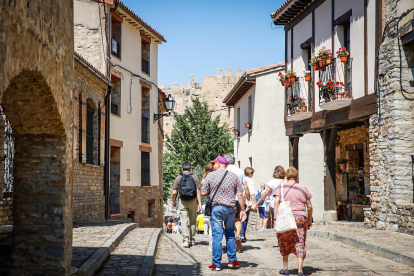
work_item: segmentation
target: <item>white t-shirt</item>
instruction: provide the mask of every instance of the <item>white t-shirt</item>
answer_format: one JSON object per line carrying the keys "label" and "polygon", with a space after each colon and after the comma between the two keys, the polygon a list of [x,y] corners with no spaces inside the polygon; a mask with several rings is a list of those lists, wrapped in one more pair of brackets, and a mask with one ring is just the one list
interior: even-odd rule
{"label": "white t-shirt", "polygon": [[174,230],[175,230],[177,234],[181,234],[180,231],[179,225],[175,225],[177,226],[174,226]]}
{"label": "white t-shirt", "polygon": [[283,179],[273,179],[266,183],[266,185],[271,189],[271,193],[268,195],[270,198],[270,203],[272,208],[274,208],[275,198],[273,195],[273,194],[278,187],[279,187],[282,182],[284,183],[286,181]]}
{"label": "white t-shirt", "polygon": [[[252,197],[257,194],[256,193],[256,192],[254,184],[254,179],[247,177],[245,177],[247,182],[247,184],[251,198]],[[246,205],[247,203],[247,198],[246,200]]]}
{"label": "white t-shirt", "polygon": [[[238,176],[241,183],[243,186],[243,182],[246,182],[246,178],[244,172],[239,168],[234,165],[228,165],[226,168],[227,170],[232,172],[236,174]],[[236,193],[236,198],[235,196],[236,202],[238,201],[238,197]]]}

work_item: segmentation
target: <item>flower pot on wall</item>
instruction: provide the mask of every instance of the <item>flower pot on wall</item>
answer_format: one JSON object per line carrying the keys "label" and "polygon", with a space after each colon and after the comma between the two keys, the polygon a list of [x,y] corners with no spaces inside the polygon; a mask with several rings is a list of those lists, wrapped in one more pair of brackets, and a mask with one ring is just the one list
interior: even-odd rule
{"label": "flower pot on wall", "polygon": [[[339,169],[336,169],[336,174],[339,175],[343,172]],[[338,203],[338,205],[339,205],[339,204]]]}
{"label": "flower pot on wall", "polygon": [[301,111],[302,112],[307,112],[307,106],[302,106],[300,107]]}
{"label": "flower pot on wall", "polygon": [[311,79],[311,75],[305,75],[305,79],[306,81],[310,81]]}
{"label": "flower pot on wall", "polygon": [[240,132],[239,131],[235,131],[234,134],[237,136],[239,136]]}
{"label": "flower pot on wall", "polygon": [[349,55],[342,55],[344,56],[340,56],[341,62],[347,62],[348,56]]}
{"label": "flower pot on wall", "polygon": [[247,122],[246,121],[245,126],[246,128],[250,129],[251,127],[251,123]]}
{"label": "flower pot on wall", "polygon": [[290,79],[291,84],[292,83],[296,82],[296,76],[291,76]]}
{"label": "flower pot on wall", "polygon": [[313,66],[313,68],[316,72],[317,71],[320,69],[319,64],[317,61]]}

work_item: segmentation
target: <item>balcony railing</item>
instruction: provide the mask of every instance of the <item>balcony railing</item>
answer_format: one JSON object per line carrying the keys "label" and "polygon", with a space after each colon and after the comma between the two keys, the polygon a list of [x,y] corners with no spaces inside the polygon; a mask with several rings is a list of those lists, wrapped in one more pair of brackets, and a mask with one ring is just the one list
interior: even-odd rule
{"label": "balcony railing", "polygon": [[142,58],[142,72],[146,73],[146,74],[150,75],[150,61]]}
{"label": "balcony railing", "polygon": [[307,82],[304,77],[297,77],[295,82],[291,83],[291,85],[287,87],[286,93],[287,105],[287,113],[289,121],[293,121],[302,120],[310,117],[312,113],[313,105],[312,86],[312,82]]}
{"label": "balcony railing", "polygon": [[[349,58],[347,62],[341,62],[340,59],[333,58],[331,63],[320,69],[319,74],[319,82],[325,84],[331,80],[333,88],[319,88],[319,104],[322,109],[331,110],[338,109],[350,105],[352,98],[352,63],[353,59]],[[332,103],[338,100],[343,100],[340,102]],[[342,87],[341,82],[345,85]]]}

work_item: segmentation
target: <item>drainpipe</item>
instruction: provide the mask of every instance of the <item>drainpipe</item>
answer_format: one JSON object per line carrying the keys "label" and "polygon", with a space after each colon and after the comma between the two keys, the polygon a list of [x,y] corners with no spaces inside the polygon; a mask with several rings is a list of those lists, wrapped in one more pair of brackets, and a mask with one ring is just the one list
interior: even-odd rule
{"label": "drainpipe", "polygon": [[110,105],[111,105],[110,101],[110,97],[112,89],[112,86],[108,85],[108,89],[107,94],[105,97],[105,143],[104,176],[104,186],[105,208],[105,220],[109,220],[109,210],[110,180],[109,174],[111,173],[109,172],[110,166]]}

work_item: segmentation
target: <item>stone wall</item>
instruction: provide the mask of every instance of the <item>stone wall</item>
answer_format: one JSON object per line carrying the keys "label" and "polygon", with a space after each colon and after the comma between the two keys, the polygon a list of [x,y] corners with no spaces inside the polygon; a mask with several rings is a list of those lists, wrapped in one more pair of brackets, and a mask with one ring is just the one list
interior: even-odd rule
{"label": "stone wall", "polygon": [[[231,68],[226,68],[226,74],[224,77],[220,68],[217,71],[217,76],[204,76],[201,84],[194,82],[194,76],[191,74],[190,81],[187,87],[183,82],[179,87],[178,83],[173,83],[171,88],[166,88],[164,84],[160,84],[159,87],[167,94],[171,94],[176,102],[175,112],[179,114],[183,114],[186,107],[192,105],[191,98],[198,97],[202,101],[207,101],[209,105],[209,109],[213,109],[216,110],[221,109],[224,104],[222,102],[225,97],[237,82],[242,75],[242,71],[238,68],[234,77]],[[226,123],[230,126],[229,127],[233,126],[233,111],[225,108],[223,111],[212,113],[212,119],[220,115],[221,117],[221,124]],[[172,129],[174,122],[174,117],[164,117],[164,132],[170,136]]]}
{"label": "stone wall", "polygon": [[[157,227],[162,228],[163,214],[163,204],[162,193],[160,193],[160,187],[156,186],[121,186],[121,213],[122,217],[128,217],[128,212],[134,212],[133,217],[133,222],[138,223],[138,227]],[[153,205],[153,217],[149,219],[149,211],[148,209],[151,202]]]}
{"label": "stone wall", "polygon": [[13,202],[11,201],[3,200],[5,201],[0,201],[0,226],[5,225],[12,225],[13,223]]}
{"label": "stone wall", "polygon": [[[94,116],[94,164],[86,164],[79,162],[80,148],[81,142],[80,135],[76,135],[75,140],[76,147],[74,152],[73,193],[73,216],[74,222],[102,222],[105,218],[104,179],[104,167],[99,165],[99,142],[100,137],[99,132],[99,115],[98,108],[104,106],[105,96],[108,87],[106,83],[99,78],[81,63],[77,61],[75,63],[75,89],[74,93],[75,101],[79,101],[80,94],[85,93],[86,98],[96,110]],[[80,108],[74,108],[74,126],[75,130],[82,130],[80,119]]]}
{"label": "stone wall", "polygon": [[105,208],[104,185],[103,177],[104,173],[104,168],[101,166],[80,163],[75,161],[74,169],[73,190],[73,220],[75,223],[82,222],[103,222],[105,219]]}
{"label": "stone wall", "polygon": [[[412,219],[412,214],[408,207],[413,201],[413,182],[412,178],[413,170],[412,156],[414,151],[414,136],[412,135],[414,127],[414,99],[413,95],[401,92],[400,85],[400,59],[397,39],[399,39],[396,29],[396,21],[390,24],[379,51],[379,83],[378,88],[380,100],[380,117],[374,114],[370,120],[369,135],[370,139],[371,187],[371,211],[365,212],[365,221],[373,227],[380,229],[392,230],[412,233],[412,226],[409,222],[408,210]],[[414,93],[414,89],[409,82],[409,68],[414,67],[414,52],[413,48],[401,46],[402,77],[401,81],[404,89],[408,92]],[[384,0],[382,13],[384,17],[382,26],[400,14],[397,7],[404,1]],[[414,4],[410,1],[405,1],[406,4]]]}

